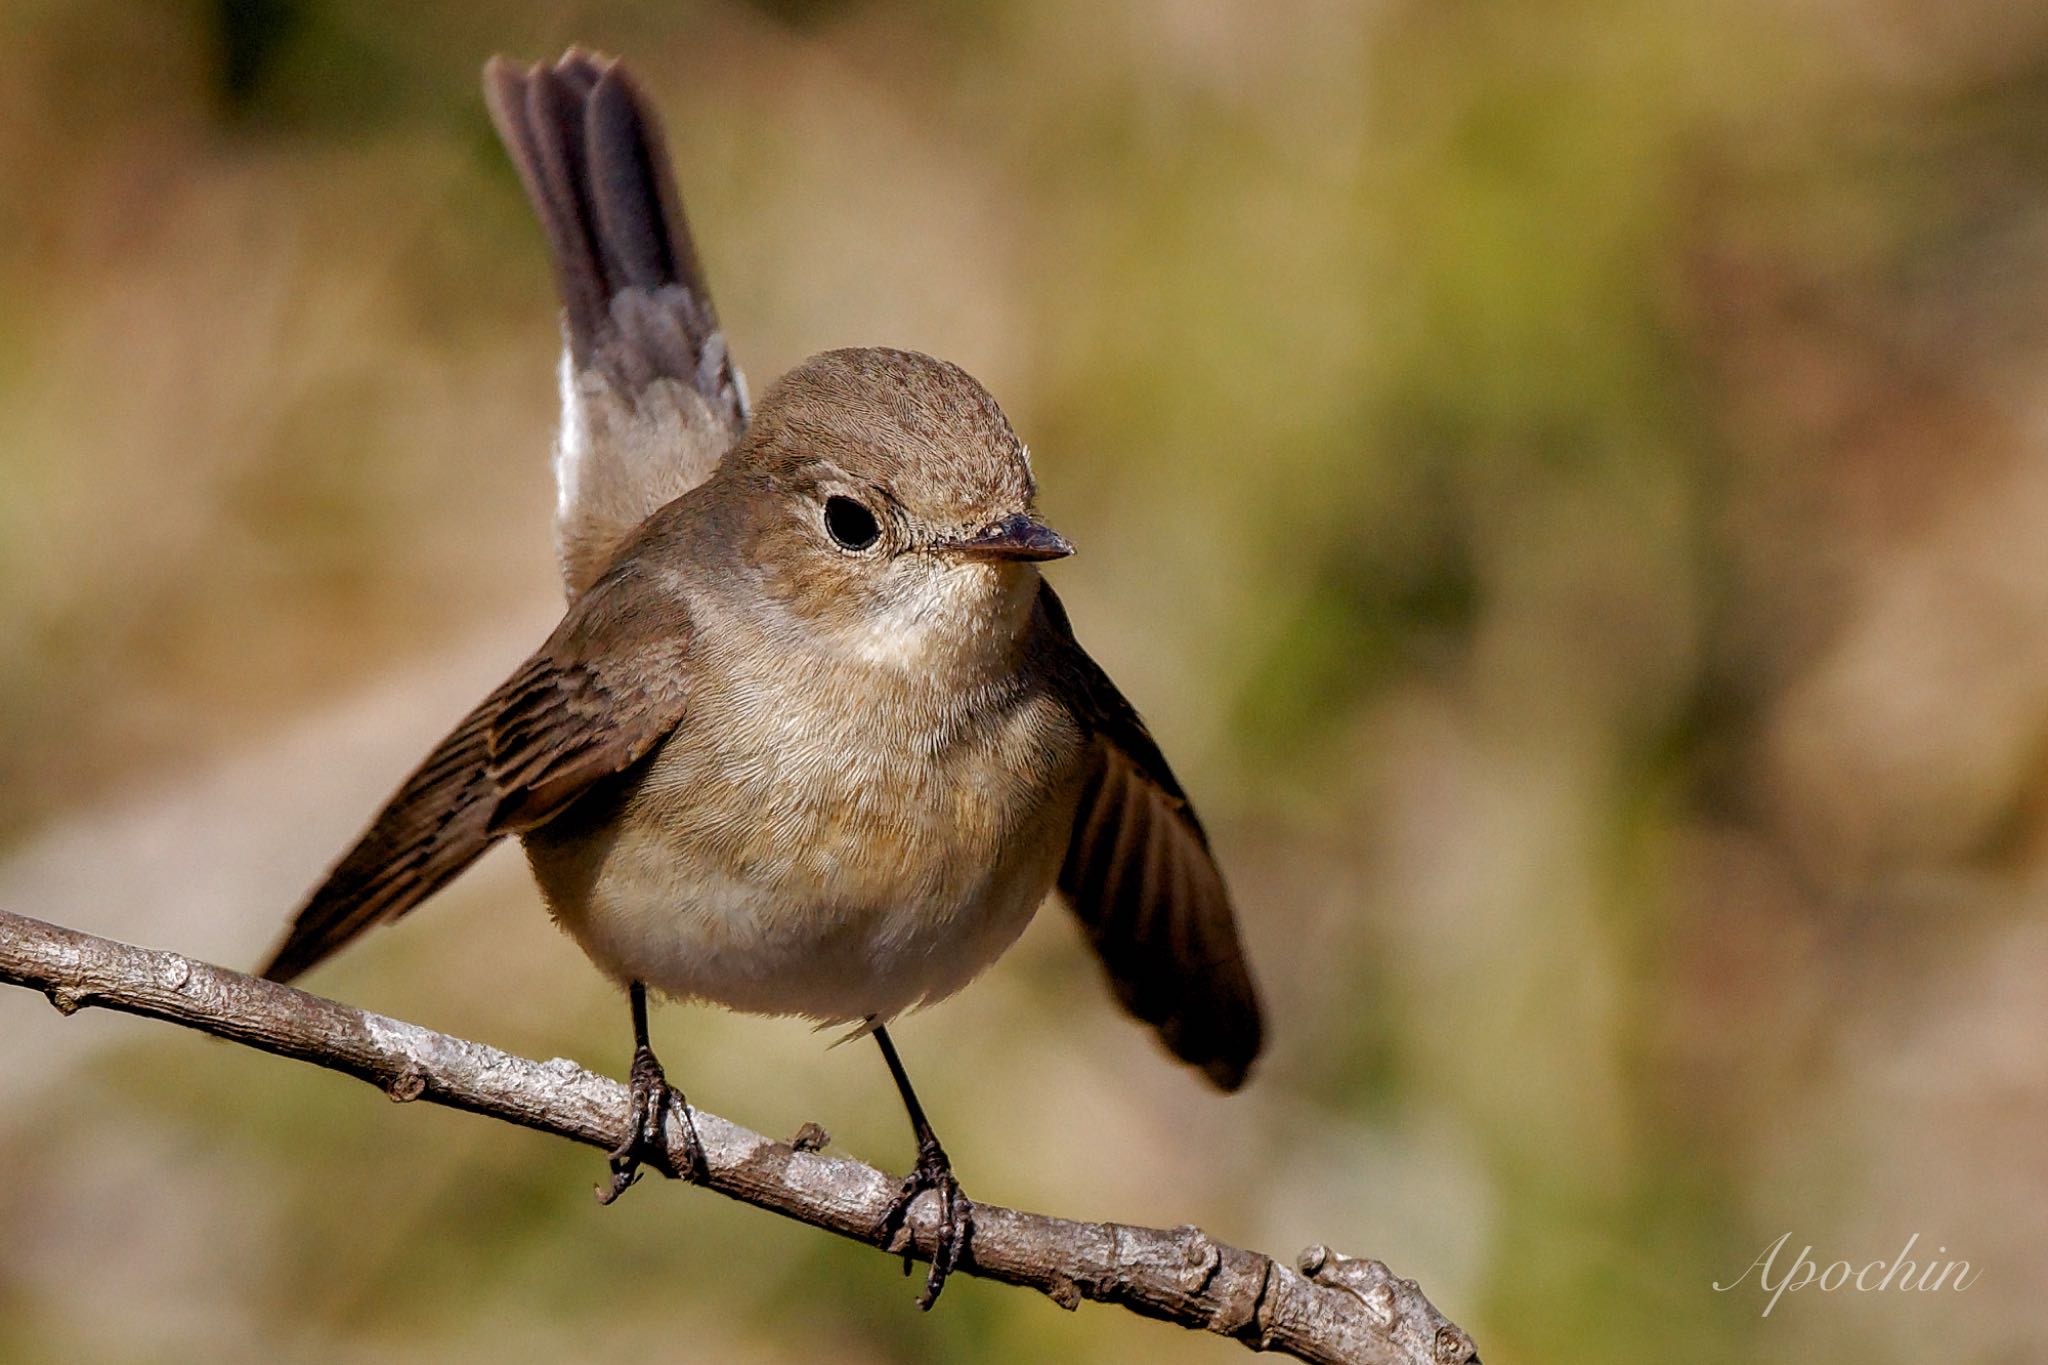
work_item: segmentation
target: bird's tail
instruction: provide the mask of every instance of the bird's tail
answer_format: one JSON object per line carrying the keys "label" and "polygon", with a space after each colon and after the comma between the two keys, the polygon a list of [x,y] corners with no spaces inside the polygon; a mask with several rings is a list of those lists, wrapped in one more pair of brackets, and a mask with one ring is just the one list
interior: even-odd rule
{"label": "bird's tail", "polygon": [[524,66],[496,56],[485,66],[484,87],[492,118],[545,232],[565,321],[564,413],[556,470],[559,487],[557,533],[571,596],[587,586],[642,517],[703,479],[746,425],[745,383],[730,357],[673,180],[658,116],[624,64],[572,48],[556,63]]}
{"label": "bird's tail", "polygon": [[572,346],[580,363],[590,364],[618,340],[617,299],[626,294],[666,295],[668,334],[645,339],[675,346],[673,354],[643,357],[679,380],[711,379],[715,390],[729,391],[733,384],[704,274],[674,186],[660,123],[632,76],[622,64],[572,48],[556,64],[522,67],[500,56],[485,68],[485,91],[491,114],[546,234]]}

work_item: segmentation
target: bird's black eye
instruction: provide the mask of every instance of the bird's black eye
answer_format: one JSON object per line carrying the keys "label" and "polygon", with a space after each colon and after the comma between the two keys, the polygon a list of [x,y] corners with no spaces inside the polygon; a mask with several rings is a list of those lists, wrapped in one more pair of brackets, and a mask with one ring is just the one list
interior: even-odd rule
{"label": "bird's black eye", "polygon": [[861,551],[873,547],[881,535],[879,525],[872,512],[853,498],[833,495],[826,500],[824,510],[825,525],[829,535],[840,548],[852,551]]}

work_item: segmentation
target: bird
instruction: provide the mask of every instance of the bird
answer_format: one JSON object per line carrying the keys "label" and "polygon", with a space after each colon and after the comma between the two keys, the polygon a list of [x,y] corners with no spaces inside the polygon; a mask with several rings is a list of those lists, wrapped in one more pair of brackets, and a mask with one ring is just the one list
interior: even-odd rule
{"label": "bird", "polygon": [[292,982],[371,926],[405,916],[503,838],[517,836],[551,917],[627,995],[633,1032],[629,1120],[598,1198],[611,1203],[650,1165],[667,1171],[662,1120],[678,1102],[693,1165],[700,1158],[686,1100],[672,1089],[648,1038],[648,995],[814,1021],[875,1038],[910,1120],[918,1152],[876,1235],[891,1246],[919,1195],[936,1194],[938,1235],[918,1304],[928,1310],[971,1246],[973,1212],[887,1030],[904,1012],[948,998],[993,963],[1050,897],[1070,907],[1121,1005],[1221,1090],[1240,1088],[1263,1044],[1262,1012],[1224,879],[1191,801],[1135,709],[1084,649],[1041,567],[1073,550],[1039,515],[1029,454],[989,391],[956,365],[913,351],[875,347],[832,350],[803,361],[753,402],[721,331],[651,102],[624,63],[574,47],[552,65],[493,58],[484,69],[485,101],[546,237],[562,313],[554,534],[567,611],[549,637],[435,747],[305,901],[261,974]]}

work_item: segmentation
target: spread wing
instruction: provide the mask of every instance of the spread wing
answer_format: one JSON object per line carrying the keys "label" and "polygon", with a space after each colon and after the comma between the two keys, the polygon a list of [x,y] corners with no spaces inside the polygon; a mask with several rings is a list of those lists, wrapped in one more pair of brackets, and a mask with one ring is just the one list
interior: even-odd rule
{"label": "spread wing", "polygon": [[656,592],[628,590],[638,567],[628,564],[602,580],[576,604],[546,645],[464,719],[404,784],[298,913],[285,940],[261,974],[288,982],[338,949],[367,927],[405,914],[469,866],[498,838],[543,824],[597,784],[625,771],[654,749],[681,719],[687,692],[689,631],[680,603]]}
{"label": "spread wing", "polygon": [[732,362],[673,181],[659,119],[624,65],[573,48],[553,65],[520,66],[496,57],[485,68],[484,86],[492,118],[544,230],[563,311],[566,347],[561,374],[562,422],[554,461],[558,488],[556,535],[565,583],[571,597],[587,588],[642,519],[704,480],[747,424],[748,406],[743,378]]}
{"label": "spread wing", "polygon": [[1047,586],[1039,599],[1069,661],[1063,684],[1069,703],[1092,738],[1090,764],[1058,885],[1089,936],[1125,1009],[1156,1028],[1168,1047],[1227,1091],[1241,1086],[1262,1044],[1261,1011],[1226,888],[1190,802],[1136,711],[1074,639],[1064,609]]}

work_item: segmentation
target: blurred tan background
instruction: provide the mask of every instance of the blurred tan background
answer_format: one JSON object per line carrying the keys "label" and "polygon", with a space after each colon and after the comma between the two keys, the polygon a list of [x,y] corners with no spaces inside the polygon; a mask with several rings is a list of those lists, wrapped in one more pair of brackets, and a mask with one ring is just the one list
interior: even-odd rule
{"label": "blurred tan background", "polygon": [[[1117,1014],[1072,926],[1054,911],[982,982],[898,1035],[971,1194],[1081,1217],[1180,1222],[1287,1257],[1311,1240],[1388,1258],[1505,1362],[2022,1361],[2048,1347],[2048,11],[2011,0],[1225,4],[1222,0],[360,6],[337,0],[167,4],[6,0],[0,26],[0,905],[245,966],[414,759],[549,628],[560,606],[547,529],[554,322],[542,247],[476,94],[485,55],[552,56],[573,39],[631,56],[669,118],[679,175],[735,350],[757,385],[826,346],[885,342],[947,355],[989,383],[1034,451],[1049,516],[1083,551],[1052,571],[1084,636],[1150,717],[1216,833],[1271,1005],[1271,1053],[1244,1096],[1215,1099]],[[887,1259],[672,1185],[596,1209],[597,1155],[137,1020],[56,1014],[23,992],[0,994],[0,1359],[1227,1362],[1239,1346],[962,1280],[927,1320]],[[506,1047],[623,1072],[624,1006],[545,920],[516,854],[499,851],[433,906],[319,973],[315,989]],[[847,1151],[900,1170],[909,1136],[873,1049],[827,1050],[803,1025],[670,1007],[655,1025],[669,1071],[701,1105],[776,1134],[817,1119]],[[1822,1261],[1889,1259],[1911,1235],[1981,1269],[1968,1291],[1912,1294],[1714,1292],[1784,1232]]]}

